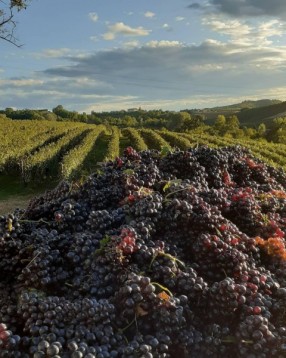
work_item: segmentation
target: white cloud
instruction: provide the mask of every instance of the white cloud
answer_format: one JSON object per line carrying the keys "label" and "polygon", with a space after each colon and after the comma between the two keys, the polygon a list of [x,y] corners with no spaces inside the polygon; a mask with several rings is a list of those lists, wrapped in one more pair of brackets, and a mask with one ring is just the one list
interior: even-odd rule
{"label": "white cloud", "polygon": [[273,42],[269,40],[269,38],[277,36],[281,37],[282,35],[286,33],[286,28],[285,24],[276,19],[275,20],[271,20],[266,22],[262,22],[258,27],[255,34],[257,38],[264,42],[269,44]]}
{"label": "white cloud", "polygon": [[161,41],[153,40],[154,41],[149,41],[149,42],[145,44],[145,46],[153,48],[166,47],[182,47],[183,45],[184,44],[178,41],[174,41],[162,40]]}
{"label": "white cloud", "polygon": [[91,40],[95,42],[98,41],[98,37],[94,35],[95,36],[91,36],[90,39]]}
{"label": "white cloud", "polygon": [[222,17],[214,16],[210,18],[204,18],[203,21],[203,25],[207,25],[208,26],[214,31],[223,34],[229,35],[233,37],[241,37],[247,35],[249,35],[251,31],[251,27],[248,25],[239,21],[240,20],[232,20],[222,19]]}
{"label": "white cloud", "polygon": [[220,71],[225,70],[224,66],[222,66],[218,64],[206,63],[207,64],[199,65],[201,64],[191,66],[190,69],[193,74],[198,75],[201,73],[212,72],[216,71]]}
{"label": "white cloud", "polygon": [[102,35],[102,36],[104,40],[110,41],[115,39],[116,36],[117,35],[112,32],[107,32]]}
{"label": "white cloud", "polygon": [[[286,46],[274,49],[270,47],[241,46],[233,43],[209,39],[198,45],[191,45],[175,41],[164,40],[160,41],[149,41],[140,47],[135,43],[123,48],[118,48],[92,53],[83,59],[70,58],[71,64],[64,66],[51,68],[44,72],[51,77],[62,77],[71,81],[71,91],[74,91],[72,85],[76,79],[83,77],[103,82],[92,93],[115,95],[119,93],[123,95],[136,95],[142,101],[158,97],[162,100],[168,98],[179,99],[186,93],[193,95],[208,94],[210,98],[215,95],[238,96],[242,93],[249,95],[255,95],[262,85],[266,88],[284,87],[284,75],[286,67]],[[95,86],[91,85],[90,90]]]}
{"label": "white cloud", "polygon": [[94,22],[97,22],[99,18],[98,14],[96,12],[92,12],[88,14],[89,18]]}
{"label": "white cloud", "polygon": [[29,87],[37,85],[41,85],[45,82],[42,80],[34,79],[20,78],[18,79],[0,79],[0,84],[4,86],[21,87]]}
{"label": "white cloud", "polygon": [[162,26],[163,29],[167,31],[172,31],[172,27],[168,24],[166,23],[165,22]]}
{"label": "white cloud", "polygon": [[178,16],[174,19],[179,22],[184,20],[185,18],[186,17]]}
{"label": "white cloud", "polygon": [[267,98],[272,99],[277,99],[277,98],[286,100],[286,86],[282,86],[280,87],[264,88],[258,91],[257,90],[257,95],[260,97],[267,93]]}
{"label": "white cloud", "polygon": [[68,48],[59,48],[57,49],[44,49],[42,52],[38,53],[34,53],[33,55],[38,58],[57,58],[68,55],[69,54],[73,51],[72,50]]}
{"label": "white cloud", "polygon": [[147,18],[153,18],[155,15],[156,14],[150,11],[148,11],[144,13],[144,16]]}
{"label": "white cloud", "polygon": [[248,21],[235,19],[228,19],[220,15],[215,15],[203,18],[202,23],[207,26],[211,28],[211,30],[220,34],[230,36],[230,42],[236,44],[240,46],[267,46],[272,44],[272,37],[282,36],[286,31],[286,25],[278,20],[277,19],[256,23],[251,23],[249,19]]}
{"label": "white cloud", "polygon": [[151,30],[144,29],[144,28],[140,26],[136,28],[133,28],[127,25],[122,22],[118,22],[112,25],[108,25],[108,32],[105,33],[101,36],[106,40],[112,40],[116,38],[116,36],[120,35],[127,36],[148,36],[151,31]]}
{"label": "white cloud", "polygon": [[139,41],[135,40],[133,41],[128,41],[123,43],[123,46],[127,48],[130,48],[139,47],[140,43]]}
{"label": "white cloud", "polygon": [[[282,99],[286,97],[285,79],[286,63],[286,45],[275,46],[269,42],[284,31],[284,27],[276,20],[260,22],[240,21],[233,19],[225,19],[219,23],[217,17],[211,17],[204,23],[220,35],[219,39],[208,39],[199,44],[189,44],[171,40],[151,41],[149,37],[140,43],[134,37],[120,39],[121,48],[112,48],[105,50],[86,53],[67,49],[47,49],[42,52],[47,56],[59,56],[63,65],[54,65],[54,60],[47,71],[31,73],[30,77],[5,79],[0,82],[0,106],[5,107],[33,108],[38,107],[52,108],[59,103],[70,109],[89,111],[86,109],[101,110],[124,109],[134,107],[171,109],[198,108],[238,102],[240,98],[277,98]],[[133,29],[124,24],[111,29],[114,36],[133,33]]]}

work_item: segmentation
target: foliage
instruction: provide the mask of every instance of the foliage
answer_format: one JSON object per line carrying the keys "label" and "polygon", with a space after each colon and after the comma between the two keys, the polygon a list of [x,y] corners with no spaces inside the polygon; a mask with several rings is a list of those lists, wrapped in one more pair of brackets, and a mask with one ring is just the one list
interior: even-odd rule
{"label": "foliage", "polygon": [[197,115],[191,116],[190,113],[184,111],[180,111],[182,112],[173,113],[169,120],[167,124],[168,129],[175,131],[184,131],[194,129],[202,125],[203,125],[203,120],[201,116]]}
{"label": "foliage", "polygon": [[171,147],[169,143],[165,140],[159,134],[154,131],[150,129],[144,129],[140,130],[140,134],[141,134],[144,140],[148,147],[149,148],[160,150],[164,147],[170,148]]}
{"label": "foliage", "polygon": [[62,155],[71,148],[79,143],[84,137],[90,129],[82,127],[76,127],[67,132],[67,134],[57,141],[49,144],[41,148],[34,154],[30,156],[25,157],[22,164],[22,176],[25,181],[30,181],[32,177],[38,177],[41,181],[41,179],[51,175],[51,176],[55,174],[54,171],[57,172],[57,164],[60,157]]}
{"label": "foliage", "polygon": [[79,170],[82,166],[85,159],[89,153],[96,144],[96,140],[101,133],[105,131],[105,126],[98,126],[90,131],[82,141],[77,146],[73,148],[65,154],[61,162],[61,176],[65,178],[70,178],[74,176]]}
{"label": "foliage", "polygon": [[120,129],[116,127],[112,127],[112,132],[111,137],[109,140],[106,156],[105,155],[104,161],[114,160],[115,158],[119,156],[120,150],[119,144],[120,142]]}
{"label": "foliage", "polygon": [[146,144],[141,136],[137,130],[133,128],[126,128],[123,130],[123,134],[125,135],[129,138],[132,145],[137,151],[140,151],[148,149],[147,145]]}
{"label": "foliage", "polygon": [[[101,135],[99,141],[95,141],[101,126],[89,125],[81,123],[49,121],[17,120],[11,120],[1,114],[0,139],[0,168],[2,172],[20,176],[27,182],[37,175],[39,179],[49,176],[56,176],[58,172],[65,177],[72,177],[81,167],[87,155],[90,157],[91,150],[95,152],[95,158],[91,159],[95,165],[96,161],[112,160],[119,156],[120,149],[127,137],[132,146],[137,150],[156,149],[160,151],[164,148],[168,151],[175,147],[185,150],[193,146],[208,145],[212,147],[220,147],[228,145],[240,145],[251,149],[252,153],[272,166],[286,168],[286,145],[281,143],[277,144],[269,142],[265,139],[261,139],[254,129],[245,135],[246,129],[238,129],[233,133],[226,132],[223,137],[218,135],[213,127],[200,127],[187,133],[172,132],[167,130],[137,129],[129,127],[121,130],[125,138],[120,139],[120,129],[115,126],[107,126],[105,132],[110,134]],[[275,121],[275,125],[283,125],[283,121]],[[281,132],[284,129],[278,128]],[[96,154],[100,151],[100,155]]]}
{"label": "foliage", "polygon": [[34,153],[42,147],[58,139],[66,133],[73,125],[68,128],[59,123],[55,125],[53,123],[46,121],[41,122],[41,126],[36,126],[34,121],[12,121],[8,119],[4,119],[0,129],[0,167],[1,171],[8,171],[12,168],[19,167],[21,168],[25,157],[26,156]]}
{"label": "foliage", "polygon": [[173,146],[177,147],[183,150],[187,150],[191,145],[188,139],[180,136],[178,133],[168,131],[164,130],[166,131],[158,131],[159,134],[167,141]]}
{"label": "foliage", "polygon": [[271,141],[273,141],[277,143],[286,143],[286,117],[281,117],[273,119],[268,132],[266,135],[267,139]]}
{"label": "foliage", "polygon": [[52,112],[48,111],[47,109],[37,110],[25,109],[19,110],[15,110],[11,108],[6,108],[4,112],[7,118],[10,118],[14,120],[56,120],[57,116]]}
{"label": "foliage", "polygon": [[24,9],[26,9],[28,1],[26,0],[7,0],[7,2],[3,1],[1,1],[0,8],[0,39],[1,39],[19,47],[18,41],[15,36],[14,33],[16,27],[16,23],[14,20],[15,12],[18,12]]}

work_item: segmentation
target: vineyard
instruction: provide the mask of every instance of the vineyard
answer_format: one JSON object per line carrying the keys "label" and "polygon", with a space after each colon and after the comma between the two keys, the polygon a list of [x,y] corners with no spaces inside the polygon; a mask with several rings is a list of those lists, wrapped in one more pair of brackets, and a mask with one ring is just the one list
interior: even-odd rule
{"label": "vineyard", "polygon": [[38,181],[53,177],[59,179],[73,179],[83,173],[88,175],[96,169],[98,163],[114,159],[122,153],[125,147],[130,146],[139,151],[149,149],[161,150],[163,148],[170,150],[177,148],[185,150],[191,147],[206,145],[216,148],[224,146],[239,145],[249,148],[254,155],[272,166],[286,168],[286,145],[243,139],[224,138],[205,134],[179,133],[149,129],[119,128],[114,126],[90,125],[79,123],[68,122],[32,121],[2,120],[0,131],[0,170],[2,174],[17,176],[25,182]]}

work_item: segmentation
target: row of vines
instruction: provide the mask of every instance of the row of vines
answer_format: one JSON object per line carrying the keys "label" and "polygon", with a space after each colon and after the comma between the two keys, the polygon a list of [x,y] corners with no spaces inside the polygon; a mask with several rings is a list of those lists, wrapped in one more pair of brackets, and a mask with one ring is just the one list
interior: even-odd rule
{"label": "row of vines", "polygon": [[[129,145],[138,151],[150,149],[163,150],[174,150],[171,148],[178,148],[185,150],[193,146],[206,145],[213,147],[219,147],[233,145],[241,145],[249,148],[253,154],[271,165],[278,166],[286,170],[286,145],[251,140],[216,137],[205,134],[187,133],[178,133],[165,130],[163,131],[147,129],[124,128],[89,125],[80,123],[67,123],[44,121],[17,121],[1,120],[0,133],[0,173],[19,175],[26,181],[40,180],[51,177],[71,179],[79,175],[87,164],[94,168],[98,162],[113,160],[121,154],[124,146]],[[101,157],[97,155],[102,152]],[[103,148],[101,143],[105,144]]]}

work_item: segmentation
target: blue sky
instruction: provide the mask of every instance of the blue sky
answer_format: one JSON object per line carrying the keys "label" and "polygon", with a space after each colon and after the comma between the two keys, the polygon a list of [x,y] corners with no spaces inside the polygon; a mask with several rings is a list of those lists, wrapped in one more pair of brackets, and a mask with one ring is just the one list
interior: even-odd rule
{"label": "blue sky", "polygon": [[27,10],[16,15],[18,24],[16,34],[23,47],[17,48],[1,40],[0,45],[0,108],[52,108],[61,103],[66,109],[84,112],[117,110],[132,108],[176,110],[188,108],[201,108],[233,103],[246,99],[274,98],[286,101],[286,0],[199,0],[145,0],[83,0],[32,0]]}

